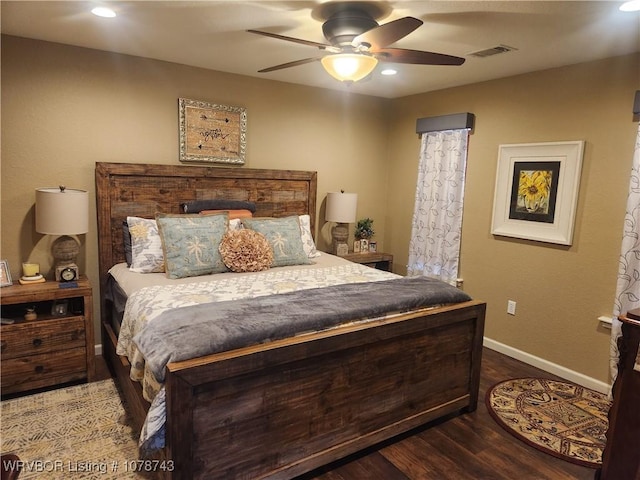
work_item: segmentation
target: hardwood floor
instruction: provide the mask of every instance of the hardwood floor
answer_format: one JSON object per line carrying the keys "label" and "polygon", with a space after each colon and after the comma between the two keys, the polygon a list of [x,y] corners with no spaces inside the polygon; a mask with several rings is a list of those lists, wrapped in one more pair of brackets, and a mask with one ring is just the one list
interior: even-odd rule
{"label": "hardwood floor", "polygon": [[[475,412],[433,423],[358,454],[300,477],[298,480],[494,480],[593,480],[596,470],[572,464],[539,451],[518,440],[504,430],[490,417],[483,400],[487,389],[501,380],[531,376],[557,377],[501,354],[485,348],[483,355],[479,405]],[[110,374],[103,360],[99,358],[97,364],[97,379],[109,378]]]}
{"label": "hardwood floor", "polygon": [[596,470],[572,464],[536,450],[510,435],[491,418],[484,403],[485,392],[494,384],[505,379],[532,376],[557,377],[501,354],[485,348],[483,354],[479,405],[475,412],[432,424],[365,453],[303,476],[298,480],[374,480],[489,480],[528,480],[593,479]]}

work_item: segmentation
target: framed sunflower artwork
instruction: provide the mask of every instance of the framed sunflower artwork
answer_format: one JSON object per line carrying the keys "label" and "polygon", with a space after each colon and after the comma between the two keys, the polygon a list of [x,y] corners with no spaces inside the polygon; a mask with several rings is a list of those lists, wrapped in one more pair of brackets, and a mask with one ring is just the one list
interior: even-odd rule
{"label": "framed sunflower artwork", "polygon": [[562,142],[500,145],[498,158],[491,234],[498,236],[504,236],[565,245],[571,245],[578,197],[584,144],[583,140]]}

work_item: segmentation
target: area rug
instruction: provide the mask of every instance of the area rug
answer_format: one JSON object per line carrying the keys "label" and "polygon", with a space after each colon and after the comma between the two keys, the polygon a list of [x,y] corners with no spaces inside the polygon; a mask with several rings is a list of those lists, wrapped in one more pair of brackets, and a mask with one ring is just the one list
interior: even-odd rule
{"label": "area rug", "polygon": [[572,383],[540,378],[521,378],[501,382],[490,388],[486,395],[486,404],[489,412],[496,422],[517,438],[531,446],[549,454],[573,463],[592,468],[600,468],[602,453],[606,440],[605,436],[608,426],[607,416],[611,403],[606,395]]}
{"label": "area rug", "polygon": [[1,429],[0,450],[3,454],[14,453],[24,462],[20,480],[37,478],[58,479],[139,479],[150,478],[145,474],[139,474],[137,442],[131,429],[124,420],[125,410],[113,380],[105,380],[26,396],[0,402]]}

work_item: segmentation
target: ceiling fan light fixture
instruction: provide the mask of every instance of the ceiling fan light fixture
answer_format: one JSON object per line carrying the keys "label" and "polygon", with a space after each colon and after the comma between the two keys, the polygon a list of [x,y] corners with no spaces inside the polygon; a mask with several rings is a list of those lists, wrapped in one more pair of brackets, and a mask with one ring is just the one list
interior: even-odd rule
{"label": "ceiling fan light fixture", "polygon": [[328,73],[339,81],[348,82],[355,82],[364,78],[374,70],[379,60],[372,56],[361,54],[336,54],[323,57],[321,61],[324,68]]}
{"label": "ceiling fan light fixture", "polygon": [[116,15],[115,11],[107,7],[99,7],[92,8],[91,13],[97,16],[104,18],[112,18],[116,17]]}
{"label": "ceiling fan light fixture", "polygon": [[640,11],[640,0],[629,0],[631,1],[627,1],[620,6],[619,9],[620,10],[624,12],[633,12]]}

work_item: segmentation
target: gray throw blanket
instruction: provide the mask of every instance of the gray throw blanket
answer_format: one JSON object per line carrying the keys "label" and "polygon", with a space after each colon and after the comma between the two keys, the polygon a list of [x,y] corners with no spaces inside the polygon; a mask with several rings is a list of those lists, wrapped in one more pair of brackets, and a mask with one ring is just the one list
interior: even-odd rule
{"label": "gray throw blanket", "polygon": [[405,277],[397,279],[375,282],[341,285],[248,299],[195,305],[168,311],[160,315],[133,339],[158,381],[164,381],[166,363],[189,359],[259,343],[281,339],[305,332],[317,331],[335,326],[348,321],[380,317],[388,313],[407,311],[422,307],[463,302],[471,299],[468,295],[456,288],[443,282],[425,277]]}

